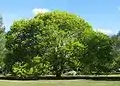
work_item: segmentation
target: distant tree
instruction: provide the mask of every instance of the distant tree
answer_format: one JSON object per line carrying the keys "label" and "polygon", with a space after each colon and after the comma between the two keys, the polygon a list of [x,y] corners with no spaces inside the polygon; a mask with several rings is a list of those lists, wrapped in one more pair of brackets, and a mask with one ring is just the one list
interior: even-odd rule
{"label": "distant tree", "polygon": [[86,40],[87,46],[86,52],[85,52],[81,61],[83,65],[82,66],[83,69],[81,70],[85,73],[90,74],[99,74],[106,73],[110,72],[111,66],[112,61],[113,63],[113,57],[112,50],[113,52],[112,44],[112,40],[108,36],[104,34],[99,32],[94,32],[96,33],[92,33],[90,37],[87,38],[90,38]]}
{"label": "distant tree", "polygon": [[118,70],[120,67],[120,30],[117,34],[112,36],[111,38],[113,42],[113,50],[114,58],[113,69],[117,71],[118,71]]}
{"label": "distant tree", "polygon": [[1,16],[0,19],[0,69],[2,72],[4,64],[3,59],[5,56],[6,50],[5,45],[6,41],[5,36],[5,29],[3,25],[3,21]]}
{"label": "distant tree", "polygon": [[1,15],[0,17],[0,33],[4,32],[5,30],[4,26],[3,25],[3,19]]}

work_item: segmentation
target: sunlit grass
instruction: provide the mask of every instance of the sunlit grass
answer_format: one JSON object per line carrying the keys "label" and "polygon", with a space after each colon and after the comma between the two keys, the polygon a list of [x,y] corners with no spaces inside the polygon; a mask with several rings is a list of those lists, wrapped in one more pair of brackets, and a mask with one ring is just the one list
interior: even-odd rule
{"label": "sunlit grass", "polygon": [[1,80],[0,82],[0,86],[120,86],[120,82],[118,81],[99,81],[85,80],[45,80],[31,81],[14,81],[10,80],[12,81],[5,80]]}

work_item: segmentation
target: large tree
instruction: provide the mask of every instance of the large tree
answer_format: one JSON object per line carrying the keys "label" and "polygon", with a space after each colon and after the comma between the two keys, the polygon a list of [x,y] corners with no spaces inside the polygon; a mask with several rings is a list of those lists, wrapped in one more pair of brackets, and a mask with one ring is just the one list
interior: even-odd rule
{"label": "large tree", "polygon": [[69,64],[67,64],[71,62],[72,64],[75,63],[76,57],[75,55],[77,55],[77,57],[80,57],[84,50],[85,46],[77,38],[82,39],[84,36],[85,31],[92,31],[92,27],[86,22],[81,18],[75,15],[70,13],[57,11],[52,11],[54,12],[51,12],[43,14],[39,14],[33,18],[28,20],[25,20],[25,19],[14,22],[10,30],[7,34],[7,43],[6,45],[7,49],[11,51],[11,52],[6,58],[6,64],[12,67],[13,64],[15,64],[15,62],[30,62],[33,57],[37,56],[37,55],[50,62],[51,71],[58,77],[60,77],[63,71]]}
{"label": "large tree", "polygon": [[23,63],[23,65],[27,63],[31,65],[34,58],[35,57],[37,56],[41,58],[43,63],[46,63],[47,67],[49,66],[49,70],[59,78],[66,68],[68,69],[68,68],[72,70],[80,70],[83,72],[88,71],[86,72],[90,72],[92,67],[92,71],[98,71],[103,69],[104,70],[108,66],[107,62],[113,61],[111,59],[111,45],[109,37],[103,34],[94,32],[92,28],[85,20],[78,16],[67,12],[55,11],[52,12],[44,13],[37,14],[34,18],[30,19],[24,19],[14,22],[10,30],[7,34],[6,38],[7,38],[6,48],[12,52],[10,53],[9,53],[5,59],[6,64],[10,69],[13,73],[12,67],[16,62]]}

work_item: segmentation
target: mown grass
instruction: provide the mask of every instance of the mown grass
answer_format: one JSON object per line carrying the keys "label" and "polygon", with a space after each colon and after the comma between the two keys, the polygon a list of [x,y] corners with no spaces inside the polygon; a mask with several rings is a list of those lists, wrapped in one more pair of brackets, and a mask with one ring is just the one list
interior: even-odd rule
{"label": "mown grass", "polygon": [[45,80],[31,81],[21,81],[13,80],[15,81],[9,80],[0,80],[0,86],[120,86],[120,81],[100,81],[86,80]]}

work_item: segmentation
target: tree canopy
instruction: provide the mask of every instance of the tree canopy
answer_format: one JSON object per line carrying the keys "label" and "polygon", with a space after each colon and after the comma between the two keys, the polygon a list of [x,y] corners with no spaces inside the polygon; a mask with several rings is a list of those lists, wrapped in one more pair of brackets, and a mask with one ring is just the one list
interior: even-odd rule
{"label": "tree canopy", "polygon": [[[10,70],[13,74],[16,71],[13,71],[14,67],[18,67],[15,65],[19,65],[18,63],[22,63],[23,64],[19,64],[22,65],[28,64],[28,69],[41,68],[43,68],[41,63],[44,63],[47,74],[48,73],[47,71],[59,77],[64,73],[65,69],[72,70],[80,71],[86,73],[98,72],[99,71],[106,72],[105,68],[106,69],[111,61],[112,61],[112,57],[111,52],[112,52],[111,41],[109,37],[104,34],[95,32],[90,24],[80,17],[74,14],[66,12],[58,11],[51,11],[53,12],[41,13],[30,19],[22,19],[14,22],[6,36],[7,40],[6,44],[6,48],[10,51],[11,51],[6,57],[4,61],[5,61],[6,65],[9,65]],[[36,67],[34,60],[35,57],[38,57],[38,63],[40,64],[39,67]],[[38,70],[39,73],[42,70]],[[32,71],[35,72],[35,70]]]}

